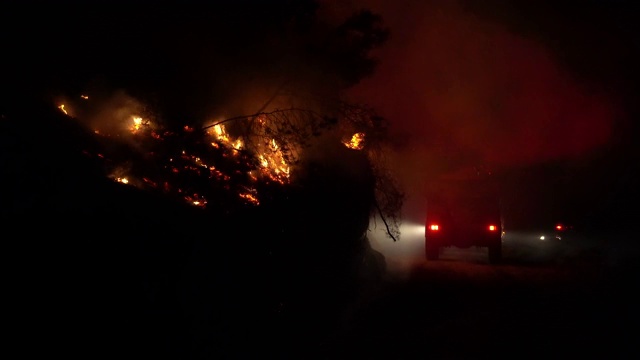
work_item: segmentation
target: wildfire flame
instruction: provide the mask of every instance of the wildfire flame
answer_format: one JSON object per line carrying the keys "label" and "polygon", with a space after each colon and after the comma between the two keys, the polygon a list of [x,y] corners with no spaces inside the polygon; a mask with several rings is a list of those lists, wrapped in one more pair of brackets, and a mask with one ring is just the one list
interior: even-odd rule
{"label": "wildfire flame", "polygon": [[206,208],[207,200],[197,194],[193,194],[193,196],[188,195],[184,197],[185,200],[195,206]]}
{"label": "wildfire flame", "polygon": [[224,126],[225,125],[218,124],[213,127],[214,136],[215,135],[218,140],[225,143],[229,143],[230,141],[229,137]]}
{"label": "wildfire flame", "polygon": [[131,130],[131,131],[135,133],[136,132],[143,126],[143,120],[141,117],[137,116],[133,116],[132,121],[133,119],[133,124]]}
{"label": "wildfire flame", "polygon": [[280,148],[273,138],[269,143],[269,147],[267,151],[264,151],[258,155],[262,169],[263,174],[272,180],[284,184],[288,182],[290,173],[290,168],[286,162]]}
{"label": "wildfire flame", "polygon": [[244,199],[255,205],[259,205],[260,203],[257,197],[250,193],[240,193],[239,196]]}
{"label": "wildfire flame", "polygon": [[261,165],[266,168],[267,167],[269,166],[269,162],[268,161],[264,156],[263,154],[259,154],[259,157]]}
{"label": "wildfire flame", "polygon": [[[263,145],[263,149],[259,149],[257,156],[262,167],[261,174],[273,181],[283,184],[288,183],[289,180],[290,168],[284,158],[281,148],[277,143],[275,139],[271,139],[267,145]],[[216,124],[210,129],[209,133],[215,137],[218,143],[214,142],[210,144],[219,149],[219,143],[224,144],[234,150],[241,150],[244,145],[244,141],[240,138],[233,140],[227,131],[224,125],[220,124]],[[264,125],[265,119],[259,119],[260,124]],[[251,179],[255,178],[254,174],[250,174]]]}
{"label": "wildfire flame", "polygon": [[261,203],[260,202],[257,195],[257,190],[254,188],[247,187],[243,187],[244,191],[239,192],[239,197],[254,205],[258,205]]}
{"label": "wildfire flame", "polygon": [[[241,138],[235,139],[237,140],[232,140],[227,131],[224,125],[220,124],[216,124],[209,132],[209,134],[213,135],[219,143],[222,143],[235,150],[241,150],[243,146],[243,142]],[[215,147],[215,148],[219,148],[219,144],[212,141],[211,145]]]}
{"label": "wildfire flame", "polygon": [[[223,124],[217,124],[209,128],[208,134],[214,138],[210,145],[222,152],[222,157],[229,157],[233,156],[237,163],[255,170],[246,172],[249,180],[253,182],[264,181],[273,183],[284,184],[289,182],[290,168],[282,149],[286,147],[278,143],[275,138],[265,141],[250,142],[252,138],[237,137],[231,136]],[[167,156],[163,167],[170,174],[194,173],[198,176],[205,176],[219,184],[225,189],[230,190],[234,185],[233,176],[244,174],[238,169],[233,174],[217,168],[217,164],[211,164],[207,154],[192,154],[185,149],[172,156]],[[120,168],[115,168],[108,177],[114,181],[131,186],[143,188],[151,188],[174,194],[191,204],[202,208],[206,207],[207,201],[203,196],[170,184],[167,179],[156,176],[142,177],[131,177],[127,170]],[[149,120],[137,115],[131,115],[129,126],[123,128],[134,134],[140,134],[136,137],[142,141],[141,136],[149,135],[150,140],[164,140],[176,134],[169,131],[158,131],[157,127],[152,127]],[[235,191],[236,195],[248,204],[255,205],[260,205],[258,190],[243,186]],[[242,151],[247,144],[252,144],[251,153],[255,153],[258,164],[254,164],[247,160]],[[104,133],[97,129],[93,129],[93,133],[102,137],[121,136],[117,134]],[[108,156],[96,152],[95,156],[105,160],[105,164],[118,165],[112,163]],[[69,116],[69,111],[65,108],[65,104],[57,104],[58,109]],[[148,152],[149,157],[158,160],[157,153],[153,150]],[[195,129],[187,125],[182,129],[186,132],[193,132]],[[259,117],[258,124],[265,126],[267,119]],[[88,100],[88,95],[80,95],[81,99]]]}
{"label": "wildfire flame", "polygon": [[362,150],[364,147],[365,134],[363,133],[355,133],[351,138],[349,141],[346,141],[342,143],[347,147],[351,149],[358,150]]}

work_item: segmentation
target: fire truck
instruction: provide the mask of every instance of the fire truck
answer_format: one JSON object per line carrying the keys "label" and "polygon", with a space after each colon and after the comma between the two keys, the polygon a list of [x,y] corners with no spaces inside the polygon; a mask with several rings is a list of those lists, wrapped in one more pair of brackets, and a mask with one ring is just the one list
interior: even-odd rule
{"label": "fire truck", "polygon": [[425,252],[427,260],[438,260],[443,248],[450,247],[462,248],[479,247],[488,248],[488,262],[494,264],[502,261],[502,240],[504,233],[504,220],[498,183],[489,172],[480,171],[474,168],[471,172],[465,171],[441,177],[429,183],[427,192],[426,207],[425,238]]}

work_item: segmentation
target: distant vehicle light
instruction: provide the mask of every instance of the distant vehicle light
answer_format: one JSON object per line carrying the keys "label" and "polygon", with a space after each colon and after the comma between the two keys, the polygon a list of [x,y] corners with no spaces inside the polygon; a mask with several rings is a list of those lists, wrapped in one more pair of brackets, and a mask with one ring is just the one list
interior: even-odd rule
{"label": "distant vehicle light", "polygon": [[545,240],[545,236],[540,236],[540,240]]}
{"label": "distant vehicle light", "polygon": [[561,225],[556,225],[556,229],[558,230],[562,230],[563,228],[563,226]]}
{"label": "distant vehicle light", "polygon": [[495,231],[497,230],[497,226],[493,225],[489,225],[488,228],[489,231]]}
{"label": "distant vehicle light", "polygon": [[439,229],[439,225],[435,224],[433,224],[429,226],[429,229],[432,231],[438,231]]}

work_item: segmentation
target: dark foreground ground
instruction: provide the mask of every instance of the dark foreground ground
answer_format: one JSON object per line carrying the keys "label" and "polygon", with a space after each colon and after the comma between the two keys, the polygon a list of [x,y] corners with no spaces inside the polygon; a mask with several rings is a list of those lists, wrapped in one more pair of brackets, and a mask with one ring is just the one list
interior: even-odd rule
{"label": "dark foreground ground", "polygon": [[[441,260],[434,262],[414,258],[392,275],[382,294],[358,313],[348,334],[340,344],[345,352],[328,358],[425,358],[438,359],[595,357],[620,358],[635,357],[639,315],[638,306],[638,247],[627,242],[633,238],[631,234],[601,235],[597,238],[580,235],[570,241],[558,242],[540,241],[535,232],[521,232],[505,237],[505,260],[503,265],[487,265],[486,251],[475,249],[445,251]],[[399,263],[408,259],[394,259]]]}
{"label": "dark foreground ground", "polygon": [[[523,236],[505,241],[505,262],[501,265],[488,265],[483,249],[446,250],[440,260],[386,258],[387,270],[381,278],[364,274],[353,295],[338,302],[323,290],[339,288],[330,286],[318,287],[312,282],[295,276],[295,268],[287,281],[274,281],[251,264],[255,258],[230,256],[228,251],[241,251],[241,246],[226,250],[203,239],[175,248],[175,243],[137,242],[138,249],[121,241],[103,241],[97,234],[84,249],[67,247],[64,236],[41,239],[20,247],[22,253],[9,253],[7,304],[9,342],[25,357],[40,355],[91,358],[136,357],[177,359],[192,358],[238,359],[243,358],[320,359],[417,359],[539,358],[582,357],[630,358],[635,356],[639,314],[637,247],[623,245],[622,238],[579,239],[572,243],[545,243]],[[101,235],[116,238],[107,228]],[[287,287],[274,290],[269,287],[275,284]]]}

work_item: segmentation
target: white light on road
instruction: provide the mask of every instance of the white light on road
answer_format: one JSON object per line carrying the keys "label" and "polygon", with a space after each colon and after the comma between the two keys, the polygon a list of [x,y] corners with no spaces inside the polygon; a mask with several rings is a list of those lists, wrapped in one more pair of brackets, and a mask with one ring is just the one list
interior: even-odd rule
{"label": "white light on road", "polygon": [[424,237],[425,233],[425,225],[423,224],[407,223],[403,223],[400,229],[401,233],[401,237],[404,236],[412,237],[416,236],[420,237]]}
{"label": "white light on road", "polygon": [[540,240],[545,240],[545,236],[543,235],[544,236],[540,236]]}

